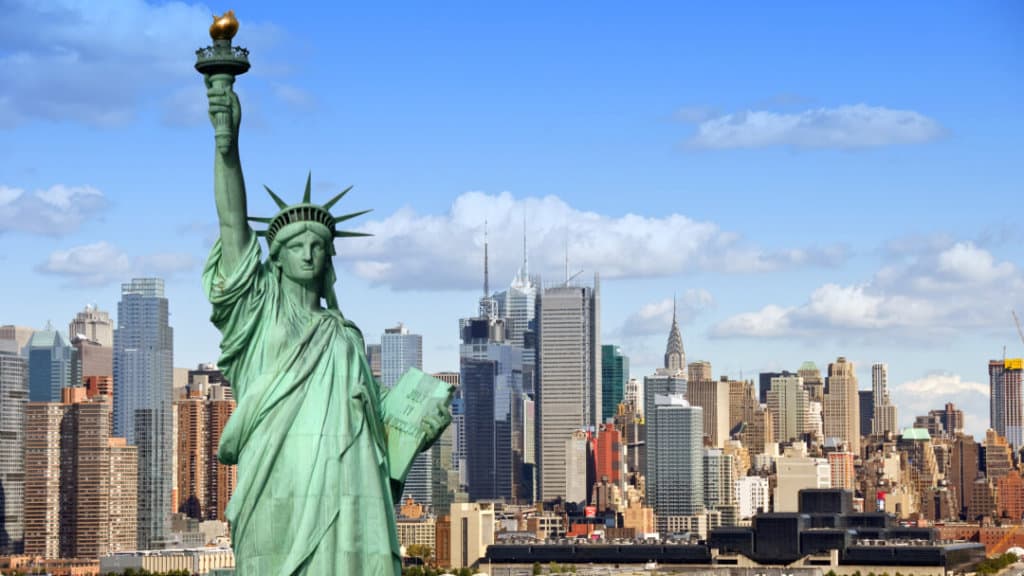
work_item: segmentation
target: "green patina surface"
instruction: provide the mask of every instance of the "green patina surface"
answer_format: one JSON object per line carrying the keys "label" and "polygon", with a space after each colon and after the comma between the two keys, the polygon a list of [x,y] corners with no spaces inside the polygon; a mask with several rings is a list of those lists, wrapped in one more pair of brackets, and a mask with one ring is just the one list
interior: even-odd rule
{"label": "green patina surface", "polygon": [[[390,391],[382,390],[369,371],[362,333],[340,311],[334,290],[335,274],[332,259],[335,238],[361,235],[335,230],[335,224],[362,213],[333,217],[329,210],[341,195],[321,206],[311,202],[308,178],[302,202],[292,207],[271,192],[280,210],[274,218],[249,218],[238,147],[241,106],[232,88],[235,76],[220,69],[205,75],[210,115],[216,133],[214,187],[221,234],[211,251],[203,275],[203,286],[213,308],[211,320],[222,333],[220,367],[232,385],[237,407],[222,434],[218,454],[221,463],[238,465],[238,484],[227,509],[238,575],[400,574],[400,556],[393,508],[414,455],[427,448],[450,422],[451,386],[413,369]],[[257,236],[267,237],[269,254],[265,259]],[[248,221],[265,222],[268,230],[254,231]]]}

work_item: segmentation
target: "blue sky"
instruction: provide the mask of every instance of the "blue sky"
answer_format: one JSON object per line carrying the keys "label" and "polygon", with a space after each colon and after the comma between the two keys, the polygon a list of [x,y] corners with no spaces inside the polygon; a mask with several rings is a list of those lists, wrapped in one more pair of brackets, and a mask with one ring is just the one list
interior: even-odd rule
{"label": "blue sky", "polygon": [[360,3],[298,8],[273,2],[220,5],[138,2],[0,2],[0,263],[4,270],[0,323],[64,326],[86,302],[116,311],[120,281],[151,274],[167,277],[178,367],[214,359],[219,341],[198,283],[201,266],[216,231],[212,191],[213,133],[205,114],[204,86],[192,67],[195,48],[208,44],[209,15],[233,7],[242,23],[236,42],[251,49],[252,70],[236,82],[243,108],[241,152],[254,215],[273,215],[261,184],[296,200],[309,170],[322,200],[352,183],[348,209],[376,209],[357,225],[377,236],[338,244],[341,309],[373,340],[398,320],[424,335],[427,370],[457,370],[457,317],[472,314],[481,288],[483,221],[489,221],[493,287],[507,285],[521,259],[521,230],[526,217],[531,270],[552,281],[561,277],[566,233],[572,269],[602,275],[602,339],[622,345],[638,377],[659,364],[670,322],[672,294],[678,295],[688,358],[711,360],[717,374],[745,377],[814,360],[822,369],[840,354],[857,361],[862,388],[870,387],[870,363],[886,361],[903,424],[950,399],[967,409],[969,430],[980,434],[987,424],[987,360],[1003,354],[1024,355],[1009,310],[1024,310],[1019,199],[1023,188],[1024,6],[1018,2],[796,3]]}

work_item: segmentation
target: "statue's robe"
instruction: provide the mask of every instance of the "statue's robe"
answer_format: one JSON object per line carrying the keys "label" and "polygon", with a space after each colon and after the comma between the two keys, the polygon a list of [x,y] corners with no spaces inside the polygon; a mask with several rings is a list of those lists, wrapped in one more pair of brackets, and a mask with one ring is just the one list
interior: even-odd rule
{"label": "statue's robe", "polygon": [[203,274],[204,289],[213,306],[212,321],[223,334],[219,365],[231,385],[238,405],[221,436],[217,458],[225,464],[237,464],[238,482],[227,510],[238,576],[342,575],[387,575],[400,573],[400,559],[381,413],[381,393],[366,361],[364,340],[358,328],[335,310],[304,311],[284,296],[274,267],[263,261],[255,235],[234,271],[226,275],[221,268],[221,242],[215,242]]}

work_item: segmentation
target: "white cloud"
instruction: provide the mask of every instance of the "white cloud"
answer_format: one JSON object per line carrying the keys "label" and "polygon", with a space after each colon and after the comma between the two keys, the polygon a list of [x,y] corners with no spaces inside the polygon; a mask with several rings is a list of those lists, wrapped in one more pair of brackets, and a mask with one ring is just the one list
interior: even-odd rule
{"label": "white cloud", "polygon": [[899,110],[858,104],[808,110],[798,113],[781,113],[762,110],[738,112],[700,121],[693,136],[687,142],[689,147],[699,149],[759,148],[774,146],[785,146],[810,149],[819,148],[854,149],[929,142],[938,138],[944,133],[937,121],[912,110]]}
{"label": "white cloud", "polygon": [[459,196],[445,215],[420,214],[406,207],[382,220],[367,222],[358,230],[375,234],[371,238],[347,239],[337,242],[338,259],[352,262],[354,273],[371,281],[401,289],[458,289],[478,286],[482,277],[484,222],[489,222],[491,277],[511,277],[520,265],[524,214],[526,218],[531,271],[562,277],[567,239],[571,270],[583,270],[589,275],[596,271],[607,278],[670,276],[684,270],[698,269],[740,273],[770,271],[796,266],[835,265],[846,258],[847,252],[843,246],[771,252],[746,245],[737,234],[721,230],[715,223],[695,221],[678,213],[656,218],[629,214],[613,217],[575,209],[556,196],[518,199],[507,192],[495,195],[469,191]]}
{"label": "white cloud", "polygon": [[915,240],[901,244],[898,250],[902,261],[882,267],[870,281],[851,285],[826,284],[814,290],[802,305],[787,307],[769,304],[760,311],[738,314],[719,323],[710,330],[713,337],[841,337],[873,335],[879,337],[932,341],[938,338],[948,338],[965,329],[984,328],[1006,320],[1009,309],[1024,303],[1024,277],[1016,266],[1009,262],[997,262],[993,255],[969,242],[920,242]]}
{"label": "white cloud", "polygon": [[292,85],[278,82],[272,85],[274,95],[279,99],[294,109],[308,111],[316,106],[316,101],[312,95],[306,91]]}
{"label": "white cloud", "polygon": [[0,185],[0,232],[15,231],[55,236],[59,236],[74,232],[87,218],[100,212],[108,204],[102,192],[90,186],[69,186],[58,184],[46,189],[40,189],[29,193],[21,189]]}
{"label": "white cloud", "polygon": [[[4,94],[0,99],[0,127],[12,127],[32,119],[59,121],[69,120],[102,126],[123,124],[131,120],[141,103],[190,86],[201,96],[204,91],[201,80],[193,69],[196,48],[211,44],[207,33],[212,13],[205,5],[174,2],[153,4],[140,0],[121,0],[117,2],[78,2],[70,0],[42,3],[20,0],[3,3],[3,16],[0,20],[0,86],[4,86]],[[276,29],[266,24],[243,22],[240,36],[244,45],[254,49],[275,41]]]}
{"label": "white cloud", "polygon": [[989,388],[987,384],[965,380],[957,374],[939,372],[928,374],[921,378],[907,381],[892,387],[893,402],[899,407],[901,422],[910,422],[916,415],[925,415],[931,410],[941,409],[948,402],[952,402],[965,413],[965,429],[977,438],[983,436],[989,419],[978,415],[987,415],[989,407]]}
{"label": "white cloud", "polygon": [[643,336],[657,334],[662,335],[667,334],[671,325],[673,311],[676,307],[678,322],[684,325],[689,323],[702,312],[714,305],[714,299],[709,291],[702,289],[692,289],[686,291],[683,296],[675,302],[670,298],[646,304],[626,319],[620,333],[626,336]]}
{"label": "white cloud", "polygon": [[179,253],[161,253],[131,257],[115,245],[103,241],[79,246],[53,252],[37,269],[41,273],[65,277],[67,286],[96,286],[125,281],[134,276],[156,275],[167,277],[195,268],[196,261],[191,255]]}

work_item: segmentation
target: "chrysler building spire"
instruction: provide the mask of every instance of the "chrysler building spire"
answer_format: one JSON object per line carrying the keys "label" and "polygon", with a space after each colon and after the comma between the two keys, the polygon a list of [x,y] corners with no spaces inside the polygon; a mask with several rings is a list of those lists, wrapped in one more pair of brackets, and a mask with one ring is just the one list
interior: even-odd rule
{"label": "chrysler building spire", "polygon": [[672,372],[685,370],[686,365],[685,360],[685,353],[681,334],[678,326],[676,302],[674,295],[673,300],[673,317],[665,355],[665,368]]}

